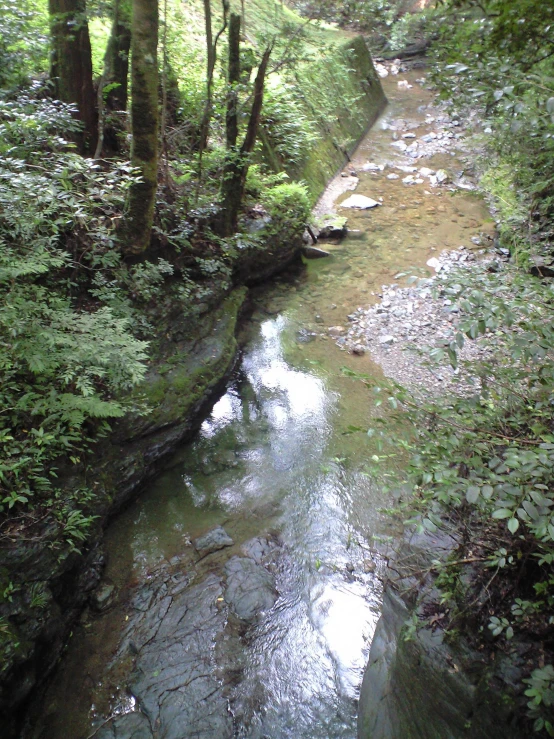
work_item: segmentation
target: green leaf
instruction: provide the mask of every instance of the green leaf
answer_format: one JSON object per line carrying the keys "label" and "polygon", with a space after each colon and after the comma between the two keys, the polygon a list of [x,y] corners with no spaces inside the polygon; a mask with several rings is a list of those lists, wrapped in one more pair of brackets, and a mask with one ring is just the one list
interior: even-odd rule
{"label": "green leaf", "polygon": [[513,517],[508,520],[507,525],[507,526],[509,530],[513,535],[518,530],[519,526],[519,522],[517,518]]}
{"label": "green leaf", "polygon": [[492,517],[496,519],[503,519],[512,517],[512,511],[508,509],[504,508],[500,508],[502,509],[498,509],[493,512]]}

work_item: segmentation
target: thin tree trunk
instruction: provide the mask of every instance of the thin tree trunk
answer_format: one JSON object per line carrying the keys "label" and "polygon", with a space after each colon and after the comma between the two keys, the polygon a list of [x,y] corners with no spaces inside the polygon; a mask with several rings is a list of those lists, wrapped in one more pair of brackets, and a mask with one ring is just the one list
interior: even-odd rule
{"label": "thin tree trunk", "polygon": [[115,121],[110,121],[110,112],[125,112],[127,108],[128,90],[128,78],[129,56],[131,40],[131,11],[130,0],[114,0],[111,32],[106,49],[103,74],[98,87],[98,141],[94,157],[99,158],[102,154],[104,148],[110,153],[117,153],[120,149],[118,134],[122,127]]}
{"label": "thin tree trunk", "polygon": [[217,44],[221,35],[225,32],[227,25],[229,6],[229,0],[222,0],[223,16],[223,23],[221,28],[213,41],[212,25],[211,0],[203,0],[204,8],[205,25],[207,52],[206,100],[200,127],[196,199],[198,202],[202,180],[202,165],[203,155],[208,143],[213,104],[213,81],[215,68],[217,57]]}
{"label": "thin tree trunk", "polygon": [[[244,140],[239,149],[237,145],[238,131],[238,121],[236,85],[231,85],[232,80],[236,82],[240,77],[240,66],[239,45],[234,36],[231,44],[231,31],[240,36],[240,16],[231,15],[229,50],[229,72],[230,94],[235,91],[235,98],[228,97],[228,102],[226,123],[227,153],[222,184],[222,214],[221,233],[225,238],[238,230],[238,215],[243,201],[245,185],[249,166],[250,156],[255,144],[263,105],[263,97],[268,65],[273,46],[266,47],[254,82],[253,101]],[[233,29],[233,18],[238,18],[238,23]]]}
{"label": "thin tree trunk", "polygon": [[84,125],[83,133],[77,137],[77,144],[81,153],[88,154],[94,151],[97,139],[97,121],[96,100],[93,87],[91,49],[86,10],[86,0],[49,0],[49,9],[52,52],[50,73],[52,78],[56,97],[64,102],[76,104],[78,110],[77,117]]}
{"label": "thin tree trunk", "polygon": [[106,105],[109,110],[122,111],[127,110],[129,57],[131,42],[131,0],[114,0],[112,28],[106,51],[104,62],[104,74],[106,81],[106,85],[114,85],[106,94]]}
{"label": "thin tree trunk", "polygon": [[238,93],[237,86],[240,81],[240,36],[241,18],[239,14],[232,13],[230,17],[229,27],[228,68],[228,84],[226,118],[226,143],[228,151],[235,148],[238,136]]}
{"label": "thin tree trunk", "polygon": [[158,68],[157,57],[158,31],[158,0],[133,0],[131,59],[131,120],[132,132],[131,159],[132,165],[140,169],[141,181],[132,185],[129,194],[126,225],[126,248],[128,252],[138,254],[147,249],[150,243],[156,198],[158,165]]}
{"label": "thin tree trunk", "polygon": [[164,0],[164,19],[162,49],[163,58],[162,65],[162,96],[161,119],[161,135],[162,151],[164,182],[167,187],[169,179],[168,161],[167,140],[167,122],[168,90],[168,65],[167,42],[167,0]]}

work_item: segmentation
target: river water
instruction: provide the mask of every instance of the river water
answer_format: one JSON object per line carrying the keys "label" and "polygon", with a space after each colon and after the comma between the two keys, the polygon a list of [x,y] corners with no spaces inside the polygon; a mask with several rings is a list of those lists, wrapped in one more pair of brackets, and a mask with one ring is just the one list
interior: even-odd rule
{"label": "river water", "polygon": [[[106,538],[108,561],[104,581],[114,593],[113,605],[104,613],[85,612],[47,695],[31,736],[52,739],[174,737],[276,739],[355,739],[357,696],[374,628],[379,617],[383,561],[377,541],[395,534],[381,509],[388,502],[379,483],[366,470],[370,449],[367,435],[352,428],[369,428],[374,411],[365,386],[341,373],[343,367],[379,377],[380,371],[368,355],[354,356],[339,348],[327,328],[348,323],[348,315],[359,306],[377,301],[382,284],[393,282],[397,273],[423,265],[441,249],[469,245],[489,215],[480,199],[463,191],[404,184],[401,179],[387,179],[393,165],[409,164],[406,154],[391,146],[395,127],[422,136],[436,129],[431,94],[415,82],[416,73],[407,74],[411,89],[400,89],[394,76],[384,81],[390,105],[356,151],[351,166],[359,175],[356,193],[383,199],[381,208],[348,213],[349,236],[340,244],[329,246],[332,257],[315,261],[256,291],[254,313],[243,331],[244,351],[239,370],[193,441],[180,450],[165,473],[111,525]],[[247,561],[253,574],[246,587],[254,591],[255,617],[237,618],[230,588],[232,568]],[[190,542],[218,525],[233,539],[233,545],[201,558]],[[343,190],[355,180],[339,177],[330,185],[319,206],[322,212],[344,199]],[[417,161],[418,167],[445,168],[453,172],[464,168],[450,152]],[[366,162],[389,165],[383,172],[362,171]],[[129,729],[128,713],[144,721]]]}

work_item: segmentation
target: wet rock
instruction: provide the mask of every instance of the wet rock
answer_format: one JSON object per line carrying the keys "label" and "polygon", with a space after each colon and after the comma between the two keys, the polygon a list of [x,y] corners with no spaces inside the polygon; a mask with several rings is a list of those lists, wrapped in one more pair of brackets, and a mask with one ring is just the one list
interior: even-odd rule
{"label": "wet rock", "polygon": [[145,715],[140,712],[133,712],[120,717],[114,722],[110,722],[110,724],[101,728],[94,736],[98,739],[153,739],[153,735],[149,720]]}
{"label": "wet rock", "polygon": [[228,561],[225,567],[227,578],[227,585],[225,593],[225,600],[238,618],[248,622],[252,621],[262,612],[270,609],[278,598],[273,578],[266,569],[249,558],[235,556]]}
{"label": "wet rock", "polygon": [[115,598],[115,586],[110,583],[103,583],[90,595],[90,604],[93,609],[98,612],[102,612],[107,610],[112,605]]}
{"label": "wet rock", "polygon": [[[227,615],[220,578],[211,575],[194,587],[186,587],[186,581],[171,590],[167,583],[158,585],[151,608],[132,619],[130,626],[138,651],[133,674],[130,681],[130,690],[153,726],[157,726],[156,735],[165,739],[180,739],[193,736],[197,739],[230,739],[233,735],[233,725],[222,683],[214,668],[216,640],[225,627]],[[115,737],[119,739],[119,727],[127,718],[123,717],[114,721]]]}
{"label": "wet rock", "polygon": [[365,196],[356,194],[351,196],[341,203],[340,202],[339,207],[344,208],[369,209],[379,206],[381,203]]}
{"label": "wet rock", "polygon": [[193,543],[194,547],[199,554],[203,556],[233,545],[234,541],[221,526],[217,526],[206,534],[194,540]]}
{"label": "wet rock", "polygon": [[268,559],[278,546],[278,543],[265,537],[256,537],[243,544],[242,549],[245,555],[258,564],[262,564],[264,560]]}
{"label": "wet rock", "polygon": [[324,250],[310,245],[307,245],[302,248],[302,252],[303,256],[307,259],[318,259],[328,257],[330,256],[330,253]]}
{"label": "wet rock", "polygon": [[305,328],[301,328],[297,333],[296,339],[298,343],[309,343],[315,340],[318,334]]}
{"label": "wet rock", "polygon": [[342,239],[347,235],[346,218],[334,215],[325,216],[320,226],[318,239]]}

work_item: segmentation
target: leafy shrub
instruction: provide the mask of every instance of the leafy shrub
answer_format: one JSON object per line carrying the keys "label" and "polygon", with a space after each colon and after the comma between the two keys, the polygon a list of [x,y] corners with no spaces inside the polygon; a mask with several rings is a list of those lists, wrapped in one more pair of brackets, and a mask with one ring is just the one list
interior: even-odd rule
{"label": "leafy shrub", "polygon": [[303,230],[308,219],[310,211],[310,201],[306,186],[301,183],[294,182],[290,183],[283,183],[266,191],[266,206],[271,217],[272,223],[271,227],[275,232],[279,232],[286,228],[288,232],[293,234]]}
{"label": "leafy shrub", "polygon": [[141,381],[145,371],[146,344],[132,336],[130,315],[116,314],[110,306],[99,304],[87,290],[92,286],[91,275],[116,272],[120,261],[115,245],[115,224],[122,210],[127,190],[135,175],[125,162],[107,171],[73,153],[65,138],[74,128],[70,107],[50,100],[35,100],[31,91],[11,101],[0,102],[0,370],[0,394],[3,411],[0,415],[0,480],[3,488],[0,509],[46,505],[58,507],[66,528],[77,514],[73,503],[68,510],[56,487],[56,467],[61,457],[78,465],[95,434],[106,431],[106,420],[124,415],[123,393]]}

